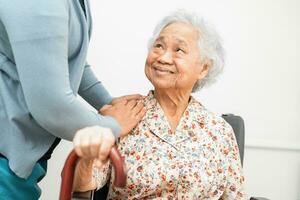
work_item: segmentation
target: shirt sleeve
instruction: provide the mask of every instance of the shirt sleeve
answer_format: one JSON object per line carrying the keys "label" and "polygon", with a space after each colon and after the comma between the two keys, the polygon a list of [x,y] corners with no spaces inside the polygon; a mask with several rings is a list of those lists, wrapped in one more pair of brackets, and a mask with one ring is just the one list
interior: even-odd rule
{"label": "shirt sleeve", "polygon": [[246,199],[246,196],[244,190],[244,178],[240,158],[238,147],[232,127],[226,122],[225,123],[225,131],[224,135],[225,143],[226,144],[223,150],[223,151],[227,158],[226,175],[227,184],[225,190],[225,191],[220,200],[231,200],[233,199],[238,200],[242,200]]}
{"label": "shirt sleeve", "polygon": [[81,83],[79,89],[79,95],[97,110],[102,109],[100,108],[106,104],[109,104],[112,100],[112,98],[108,91],[107,91],[103,85],[97,78],[94,74],[90,65],[86,64],[83,75]]}
{"label": "shirt sleeve", "polygon": [[74,94],[70,86],[68,66],[68,25],[69,21],[67,0],[53,0],[49,1],[31,0],[24,2],[20,0],[9,0],[1,4],[0,14],[1,20],[6,29],[13,52],[16,65],[26,104],[30,113],[37,122],[45,129],[54,135],[63,139],[72,140],[74,135],[77,130],[88,126],[99,125],[111,128],[116,138],[119,134],[120,128],[118,123],[114,118],[107,116],[102,116],[88,109]]}

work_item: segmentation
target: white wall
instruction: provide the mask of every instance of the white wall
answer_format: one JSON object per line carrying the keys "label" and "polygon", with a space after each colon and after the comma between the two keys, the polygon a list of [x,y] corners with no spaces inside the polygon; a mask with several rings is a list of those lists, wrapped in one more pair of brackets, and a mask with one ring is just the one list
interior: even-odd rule
{"label": "white wall", "polygon": [[[236,1],[232,0],[222,1],[187,0],[183,1],[175,0],[161,0],[143,1],[138,0],[124,1],[103,1],[91,0],[94,19],[94,26],[92,42],[90,46],[89,61],[94,67],[94,71],[114,96],[135,93],[146,94],[151,87],[143,73],[147,42],[157,21],[169,12],[179,8],[185,8],[201,14],[215,25],[223,38],[227,56],[226,68],[219,80],[215,85],[200,92],[195,96],[211,110],[220,113],[235,113],[244,117],[246,124],[246,141],[245,164],[246,188],[249,195],[259,195],[268,197],[273,200],[300,200],[300,91],[299,83],[300,65],[299,57],[300,47],[300,1],[294,0],[268,0]],[[44,192],[41,199],[57,199],[59,187],[59,171],[71,144],[62,143],[55,153],[49,164],[49,170],[48,175],[41,184]]]}
{"label": "white wall", "polygon": [[248,147],[245,152],[245,156],[244,169],[246,180],[246,190],[249,196],[256,196],[267,197],[272,200],[300,200],[300,152],[292,151],[288,150],[272,149],[256,148]]}

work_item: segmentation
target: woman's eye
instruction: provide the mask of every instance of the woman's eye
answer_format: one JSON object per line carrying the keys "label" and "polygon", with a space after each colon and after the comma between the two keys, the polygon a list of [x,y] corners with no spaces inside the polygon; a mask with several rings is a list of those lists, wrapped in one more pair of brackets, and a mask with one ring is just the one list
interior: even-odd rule
{"label": "woman's eye", "polygon": [[158,43],[153,46],[156,48],[162,48],[163,47],[162,44]]}
{"label": "woman's eye", "polygon": [[183,49],[179,48],[178,49],[177,47],[176,52],[180,52],[185,53],[185,51]]}

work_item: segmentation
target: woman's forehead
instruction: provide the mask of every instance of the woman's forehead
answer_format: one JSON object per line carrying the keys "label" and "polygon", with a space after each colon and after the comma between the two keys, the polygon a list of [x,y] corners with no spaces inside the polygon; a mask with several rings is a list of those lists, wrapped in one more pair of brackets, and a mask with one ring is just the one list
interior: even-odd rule
{"label": "woman's forehead", "polygon": [[177,43],[182,44],[186,44],[192,41],[198,40],[198,32],[196,28],[189,24],[181,22],[175,22],[177,23],[173,23],[163,28],[157,38],[156,41],[165,41],[170,40]]}
{"label": "woman's forehead", "polygon": [[169,36],[161,35],[155,40],[158,42],[171,42],[175,43],[179,45],[188,46],[188,42],[186,38],[174,36]]}

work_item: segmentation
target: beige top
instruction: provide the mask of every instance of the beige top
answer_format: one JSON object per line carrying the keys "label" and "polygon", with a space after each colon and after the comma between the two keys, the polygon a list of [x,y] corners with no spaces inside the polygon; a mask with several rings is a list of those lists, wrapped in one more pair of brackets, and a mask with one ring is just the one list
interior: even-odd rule
{"label": "beige top", "polygon": [[[220,199],[237,200],[246,198],[243,189],[244,178],[242,174],[242,168],[240,160],[238,148],[232,128],[224,119],[208,111],[197,101],[192,97],[183,115],[175,132],[172,132],[166,117],[161,107],[150,91],[144,102],[147,109],[147,113],[142,120],[132,132],[126,137],[121,139],[118,145],[118,149],[124,157],[128,172],[127,185],[124,189],[110,187],[108,197],[108,199],[197,199],[215,200]],[[104,185],[107,181],[111,171],[108,163],[102,170],[94,173],[100,186]],[[114,176],[113,172],[110,181],[110,186],[112,186]]]}

